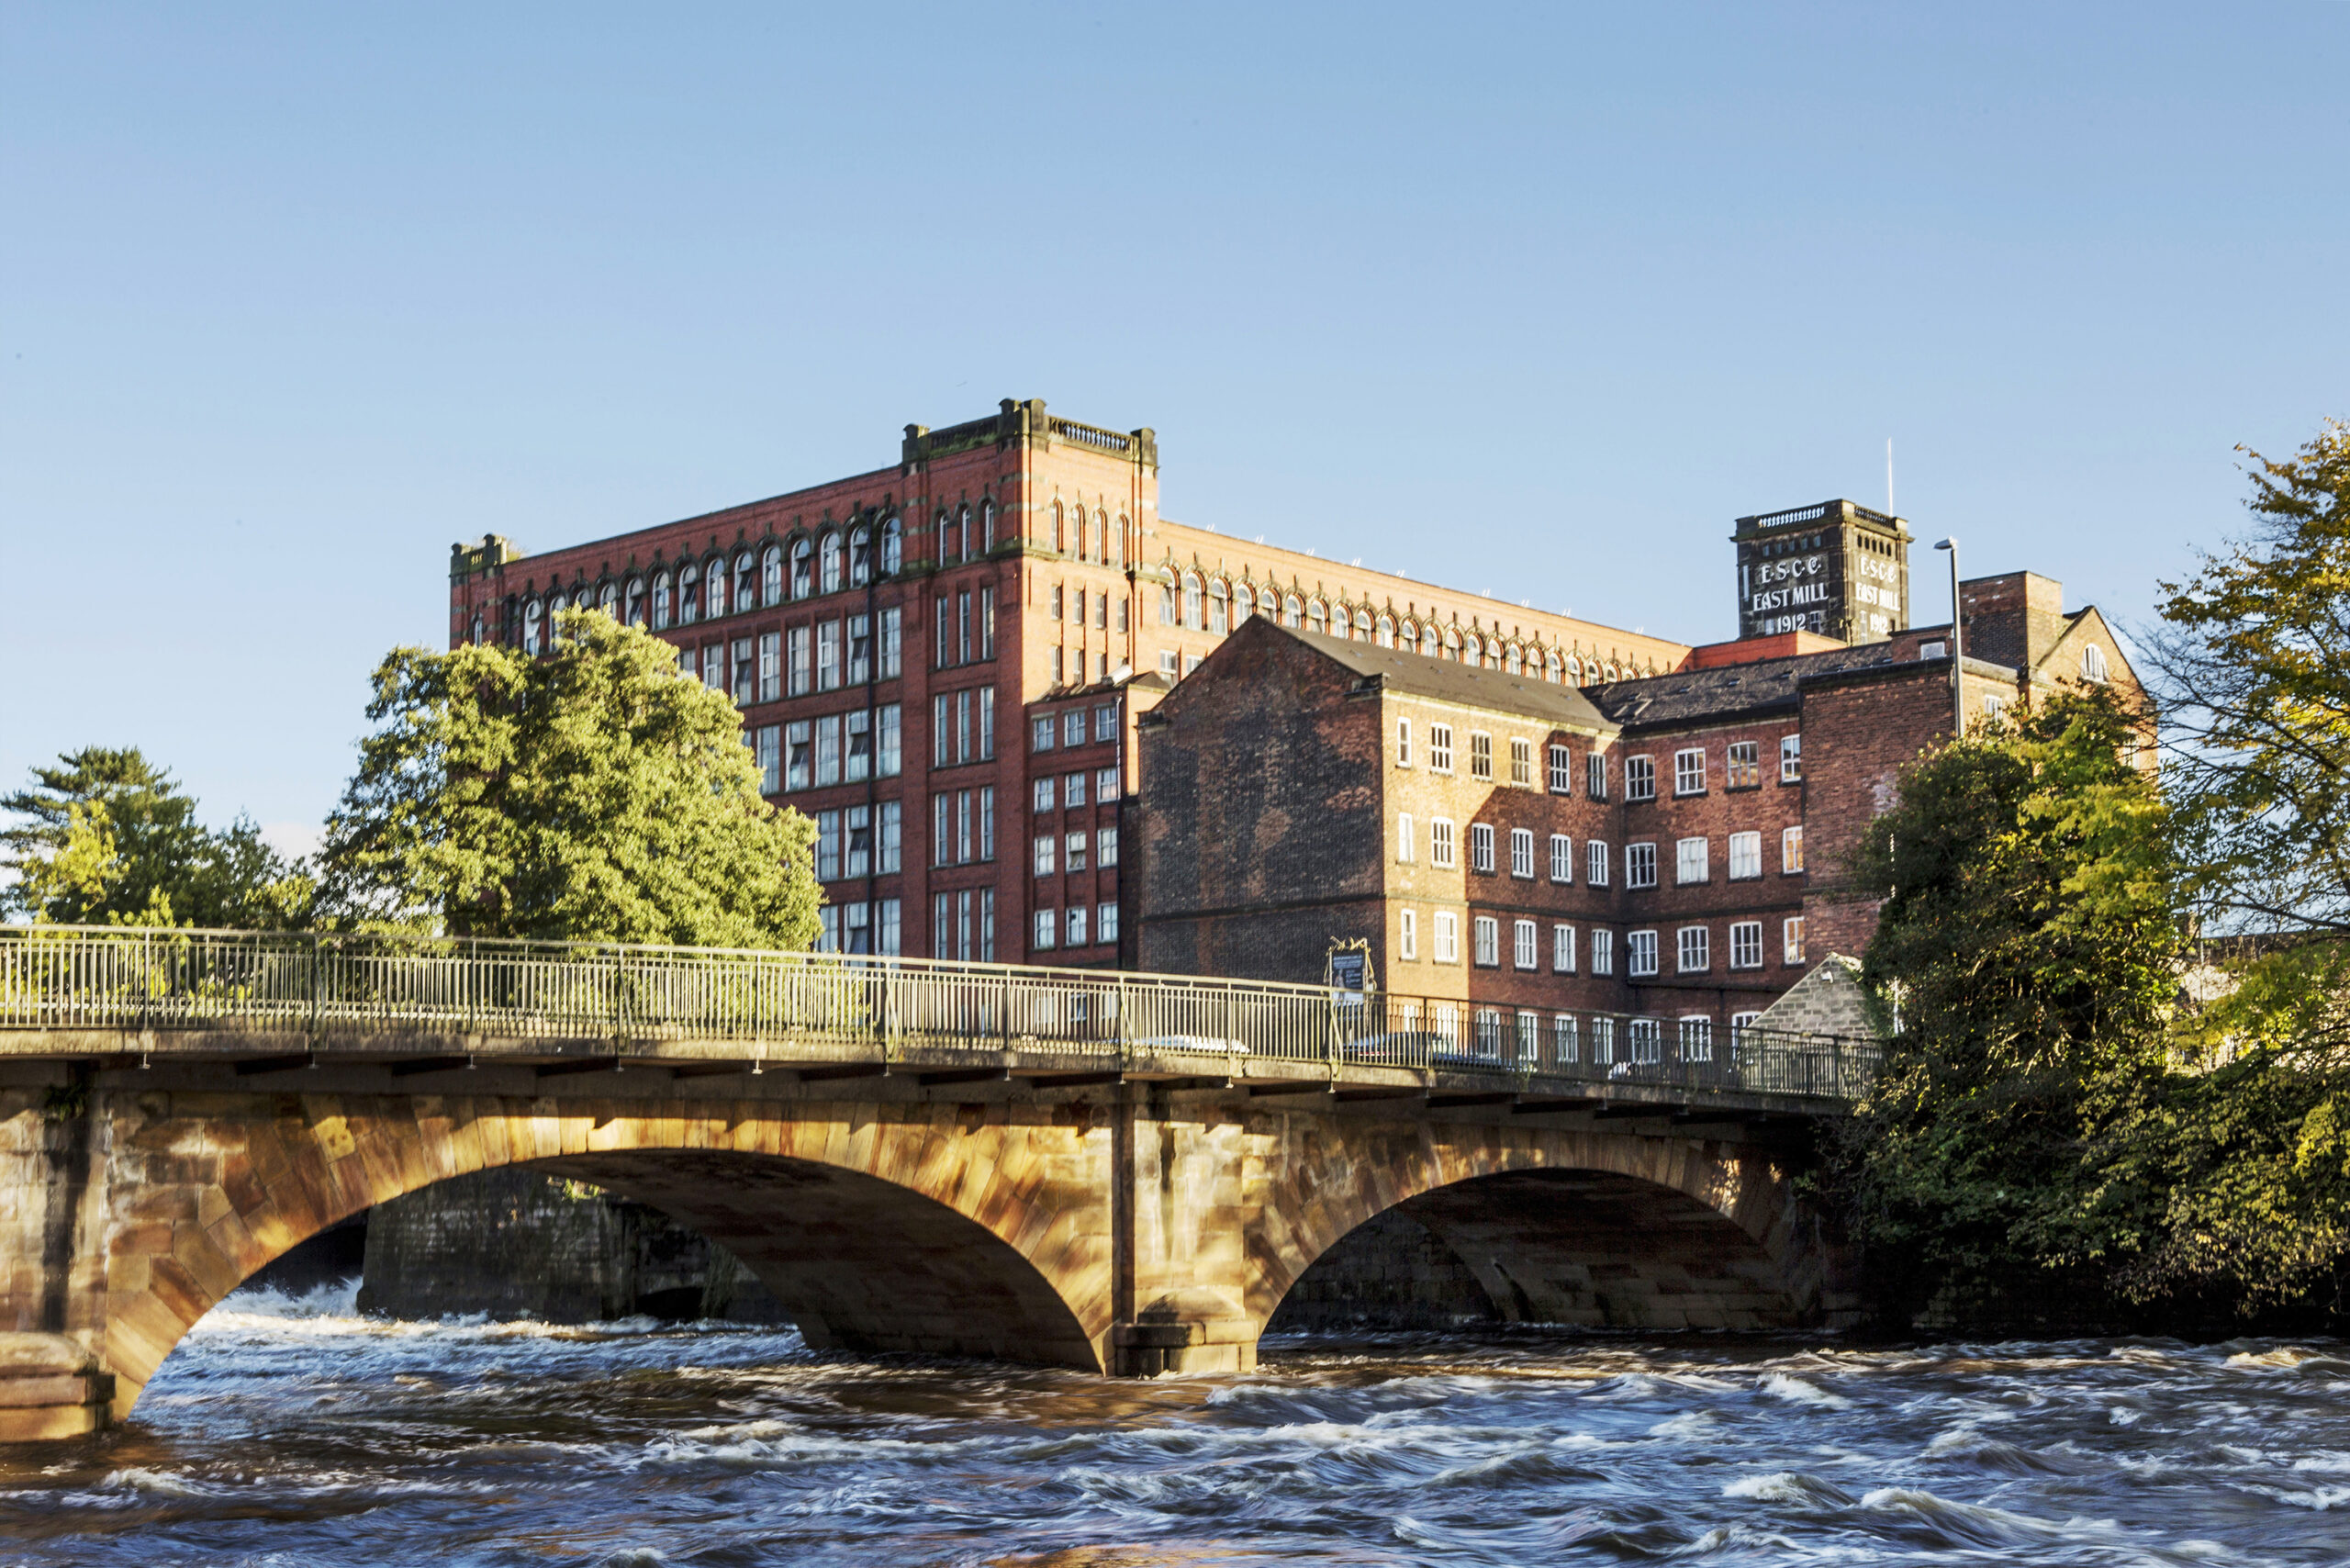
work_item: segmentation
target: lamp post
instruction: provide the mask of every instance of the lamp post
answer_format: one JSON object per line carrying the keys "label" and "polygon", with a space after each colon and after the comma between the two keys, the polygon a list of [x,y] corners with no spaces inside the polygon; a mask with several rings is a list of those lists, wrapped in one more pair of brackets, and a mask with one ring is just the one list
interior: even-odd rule
{"label": "lamp post", "polygon": [[1958,543],[1953,536],[1937,542],[1933,548],[1949,553],[1950,563],[1951,598],[1953,615],[1951,637],[1953,705],[1955,739],[1964,740],[1966,729],[1962,671],[1964,655]]}

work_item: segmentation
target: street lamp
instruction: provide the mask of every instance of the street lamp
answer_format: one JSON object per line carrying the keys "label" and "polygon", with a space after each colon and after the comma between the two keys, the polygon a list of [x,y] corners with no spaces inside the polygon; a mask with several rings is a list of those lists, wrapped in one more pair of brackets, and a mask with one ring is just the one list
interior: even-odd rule
{"label": "street lamp", "polygon": [[1951,599],[1953,615],[1951,643],[1953,666],[1951,678],[1955,739],[1964,740],[1965,733],[1965,711],[1962,684],[1963,642],[1958,542],[1953,536],[1936,542],[1935,550],[1948,552],[1950,560]]}

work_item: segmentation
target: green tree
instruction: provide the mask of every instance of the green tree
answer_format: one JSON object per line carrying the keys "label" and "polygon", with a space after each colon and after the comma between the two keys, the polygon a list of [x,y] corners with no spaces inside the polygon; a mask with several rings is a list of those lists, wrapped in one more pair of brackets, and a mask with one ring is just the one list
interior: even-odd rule
{"label": "green tree", "polygon": [[208,832],[196,819],[196,802],[136,749],[88,747],[32,770],[32,786],[0,801],[17,823],[0,834],[0,861],[17,873],[15,881],[0,890],[3,906],[50,923],[198,926],[275,929],[307,923],[313,887],[305,864],[281,857],[262,840],[257,824],[241,816],[225,831]]}
{"label": "green tree", "polygon": [[2144,722],[2110,687],[2050,699],[2009,726],[1928,754],[1905,771],[1896,808],[1878,822],[1854,865],[1862,884],[1889,890],[1863,970],[1875,991],[1897,999],[1899,1025],[1878,1081],[1838,1137],[1837,1151],[1862,1234],[1885,1272],[1914,1289],[2009,1285],[2040,1271],[2102,1265],[2143,1248],[2160,1222],[2159,1194],[2103,1159],[2106,1142],[2159,1089],[2179,949],[2163,799],[2154,780],[2132,761]]}
{"label": "green tree", "polygon": [[818,937],[821,890],[813,877],[814,824],[801,813],[768,805],[732,701],[680,675],[669,644],[594,610],[560,615],[554,651],[540,659],[492,645],[395,650],[377,669],[360,767],[329,823],[321,858],[326,905],[336,920],[468,935],[735,946],[809,947]]}

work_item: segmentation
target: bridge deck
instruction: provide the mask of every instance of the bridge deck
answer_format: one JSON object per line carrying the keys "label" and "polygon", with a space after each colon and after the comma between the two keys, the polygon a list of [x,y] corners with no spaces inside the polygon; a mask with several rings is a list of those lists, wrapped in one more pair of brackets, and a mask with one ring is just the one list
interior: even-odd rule
{"label": "bridge deck", "polygon": [[1511,1012],[1440,998],[1338,994],[1324,988],[1113,971],[1053,969],[858,956],[360,935],[37,927],[0,927],[0,1061],[234,1062],[247,1075],[325,1064],[380,1068],[400,1081],[475,1068],[527,1069],[536,1081],[594,1072],[656,1071],[672,1079],[788,1071],[804,1080],[909,1076],[925,1086],[1000,1079],[1049,1087],[1124,1081],[1458,1103],[1511,1102],[1519,1109],[1840,1114],[1865,1086],[1877,1060],[1874,1042],[1580,1010]]}

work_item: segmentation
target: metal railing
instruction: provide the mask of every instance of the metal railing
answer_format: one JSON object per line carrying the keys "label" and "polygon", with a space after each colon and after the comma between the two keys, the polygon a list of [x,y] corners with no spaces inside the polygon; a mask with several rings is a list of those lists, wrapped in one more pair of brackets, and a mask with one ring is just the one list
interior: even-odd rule
{"label": "metal railing", "polygon": [[1317,986],[1091,969],[1057,969],[876,956],[386,935],[54,926],[0,926],[0,1054],[12,1032],[229,1030],[307,1036],[315,1045],[358,1046],[356,1036],[464,1036],[526,1052],[532,1041],[742,1043],[896,1056],[1022,1051],[1100,1059],[1104,1065],[1208,1057],[1231,1072],[1253,1062],[1482,1074],[1840,1101],[1858,1097],[1876,1066],[1874,1041],[1717,1026],[1704,1020],[1482,1005],[1453,999],[1375,994],[1354,1000]]}

